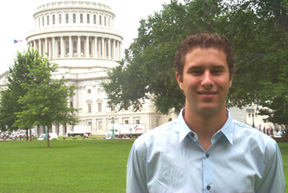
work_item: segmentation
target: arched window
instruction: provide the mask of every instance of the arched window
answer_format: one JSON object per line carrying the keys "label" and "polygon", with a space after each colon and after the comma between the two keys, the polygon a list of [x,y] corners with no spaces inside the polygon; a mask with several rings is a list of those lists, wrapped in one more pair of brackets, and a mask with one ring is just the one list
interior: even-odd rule
{"label": "arched window", "polygon": [[83,14],[81,12],[80,17],[80,23],[83,23]]}
{"label": "arched window", "polygon": [[96,24],[96,14],[95,16],[94,14],[93,19],[94,24]]}
{"label": "arched window", "polygon": [[76,23],[76,14],[74,12],[73,17],[73,23]]}
{"label": "arched window", "polygon": [[90,14],[87,14],[87,22],[89,25],[90,21]]}
{"label": "arched window", "polygon": [[55,15],[53,15],[52,18],[53,22],[52,20],[53,24],[55,24]]}
{"label": "arched window", "polygon": [[69,23],[69,14],[67,12],[66,17],[66,23]]}
{"label": "arched window", "polygon": [[47,25],[49,25],[49,16],[47,16]]}
{"label": "arched window", "polygon": [[63,23],[62,22],[62,14],[59,14],[59,24]]}

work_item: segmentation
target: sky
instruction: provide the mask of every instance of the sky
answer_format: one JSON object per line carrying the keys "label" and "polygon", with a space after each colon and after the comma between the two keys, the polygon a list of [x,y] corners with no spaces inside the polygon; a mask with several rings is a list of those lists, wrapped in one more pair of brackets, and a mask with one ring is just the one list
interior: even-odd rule
{"label": "sky", "polygon": [[[0,8],[0,23],[1,27],[0,44],[0,74],[8,70],[9,66],[13,65],[14,61],[17,51],[23,52],[28,47],[25,40],[27,35],[33,28],[34,24],[33,13],[35,12],[37,5],[44,0],[9,0],[4,2],[6,3]],[[111,5],[112,9],[116,15],[115,22],[115,26],[117,30],[121,33],[124,39],[122,43],[123,52],[132,43],[134,38],[137,38],[138,32],[139,23],[140,19],[147,19],[149,15],[153,15],[157,10],[157,12],[161,10],[164,3],[168,4],[171,0],[105,0]],[[14,44],[14,40],[21,40],[23,41],[16,44]]]}

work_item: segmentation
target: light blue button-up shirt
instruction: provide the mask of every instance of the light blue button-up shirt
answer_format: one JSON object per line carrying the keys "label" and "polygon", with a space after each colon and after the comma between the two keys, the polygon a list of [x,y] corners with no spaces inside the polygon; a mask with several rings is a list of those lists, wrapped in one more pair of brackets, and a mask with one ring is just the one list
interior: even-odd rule
{"label": "light blue button-up shirt", "polygon": [[189,193],[214,192],[221,193],[253,192],[266,193],[285,193],[285,185],[283,168],[281,154],[278,146],[276,142],[268,136],[238,121],[233,120],[228,112],[228,118],[224,126],[216,133],[212,136],[212,143],[210,147],[207,151],[203,150],[198,140],[197,134],[192,132],[185,123],[182,111],[177,119],[152,130],[143,135],[136,140],[133,145],[129,156],[127,168],[127,183],[126,192],[131,193],[140,193],[144,192],[159,193],[174,193],[178,192]]}

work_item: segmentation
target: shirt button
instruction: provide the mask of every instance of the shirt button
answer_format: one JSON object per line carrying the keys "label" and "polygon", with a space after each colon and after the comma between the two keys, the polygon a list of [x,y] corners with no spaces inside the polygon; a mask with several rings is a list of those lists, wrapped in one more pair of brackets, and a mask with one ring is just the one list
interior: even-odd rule
{"label": "shirt button", "polygon": [[206,158],[210,157],[209,156],[208,152],[207,154],[206,152]]}
{"label": "shirt button", "polygon": [[195,136],[195,134],[193,133],[191,133],[191,137],[194,138]]}
{"label": "shirt button", "polygon": [[206,190],[208,190],[212,189],[211,188],[210,184],[209,186],[208,184],[206,188],[208,189]]}

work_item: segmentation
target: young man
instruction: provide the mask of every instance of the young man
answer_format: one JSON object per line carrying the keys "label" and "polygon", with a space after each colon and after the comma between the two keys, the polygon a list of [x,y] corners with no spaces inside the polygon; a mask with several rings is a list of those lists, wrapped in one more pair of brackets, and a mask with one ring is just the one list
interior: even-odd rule
{"label": "young man", "polygon": [[177,119],[152,130],[138,138],[134,143],[129,156],[127,168],[127,185],[126,192],[131,193],[149,192],[156,193],[168,192],[173,193],[177,192],[196,193],[205,192],[234,193],[239,192],[280,193],[285,192],[285,185],[281,154],[278,145],[273,139],[253,128],[232,119],[225,103],[227,95],[232,83],[234,64],[234,53],[226,38],[216,34],[203,33],[187,37],[181,44],[175,58],[176,76],[179,87],[184,93],[186,98],[185,107],[180,113]]}

